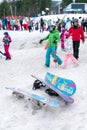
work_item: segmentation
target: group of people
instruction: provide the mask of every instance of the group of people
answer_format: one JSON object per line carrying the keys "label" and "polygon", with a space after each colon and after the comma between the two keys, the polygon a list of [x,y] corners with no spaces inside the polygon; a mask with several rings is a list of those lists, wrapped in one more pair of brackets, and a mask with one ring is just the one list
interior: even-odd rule
{"label": "group of people", "polygon": [[1,29],[4,30],[29,30],[29,32],[31,28],[29,27],[33,26],[33,21],[29,18],[31,17],[18,16],[12,17],[14,16],[10,17],[11,16],[7,17],[3,17],[1,20],[0,18],[0,31]]}
{"label": "group of people", "polygon": [[24,16],[17,16],[13,17],[12,15],[12,17],[11,16],[7,17],[4,17],[0,19],[0,30],[17,30],[15,31],[20,30],[29,30],[30,33],[31,31],[40,29],[40,32],[43,32],[45,29],[45,24],[46,26],[45,21],[45,20],[41,18],[39,21],[36,21],[35,18],[28,17]]}
{"label": "group of people", "polygon": [[[58,31],[59,30],[57,30],[55,25],[52,25],[50,29],[50,33],[44,38],[40,40],[40,44],[45,40],[49,39],[48,40],[48,44],[47,42],[48,45],[46,53],[46,58],[45,65],[46,67],[50,67],[50,56],[51,54],[54,59],[54,62],[56,62],[64,68],[66,68],[68,59],[71,58],[73,62],[77,65],[79,65],[78,59],[79,57],[79,53],[80,41],[81,39],[84,44],[85,39],[84,35],[84,31],[82,27],[83,26],[79,26],[78,19],[74,19],[73,21],[73,25],[69,28],[69,30],[64,29],[66,28],[62,28],[61,34],[60,36]],[[61,40],[61,49],[62,49],[66,52],[65,55],[63,62],[60,57],[59,56],[58,57],[56,53],[58,45],[58,44]]]}
{"label": "group of people", "polygon": [[[78,19],[74,19],[73,22],[73,24],[67,31],[63,26],[61,30],[61,35],[58,30],[59,29],[57,29],[55,24],[50,26],[50,33],[44,38],[40,39],[40,43],[39,41],[40,45],[44,40],[48,40],[48,42],[45,48],[46,50],[47,48],[46,54],[46,58],[45,65],[46,67],[50,67],[50,56],[51,54],[54,60],[54,62],[58,63],[58,65],[63,66],[61,67],[66,68],[67,64],[69,58],[71,58],[73,62],[77,65],[79,65],[78,59],[79,57],[79,53],[80,41],[81,39],[84,44],[85,39],[84,35],[84,31],[81,25],[80,27],[79,24]],[[4,49],[6,57],[6,60],[10,60],[11,58],[11,56],[9,52],[9,49],[11,41],[12,41],[10,36],[9,36],[8,32],[5,32],[4,35],[3,39],[4,45]],[[62,59],[58,56],[57,55],[57,49],[60,42],[61,44],[61,48],[64,52],[65,50],[65,56],[63,62]]]}

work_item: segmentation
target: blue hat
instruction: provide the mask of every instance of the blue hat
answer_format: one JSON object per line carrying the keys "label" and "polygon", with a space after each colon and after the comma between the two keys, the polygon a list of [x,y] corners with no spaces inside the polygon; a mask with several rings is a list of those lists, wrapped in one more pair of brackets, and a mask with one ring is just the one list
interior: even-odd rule
{"label": "blue hat", "polygon": [[4,35],[8,35],[8,32],[4,32]]}

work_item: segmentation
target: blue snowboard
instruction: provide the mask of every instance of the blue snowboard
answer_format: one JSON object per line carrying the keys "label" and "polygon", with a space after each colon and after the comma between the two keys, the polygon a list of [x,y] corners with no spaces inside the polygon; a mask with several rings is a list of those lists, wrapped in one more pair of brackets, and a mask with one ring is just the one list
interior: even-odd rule
{"label": "blue snowboard", "polygon": [[76,91],[76,85],[72,80],[63,78],[52,74],[48,72],[47,71],[45,78],[45,79],[47,82],[48,83],[52,85],[55,89],[55,90],[59,90],[64,94],[68,96],[72,96]]}
{"label": "blue snowboard", "polygon": [[14,87],[6,87],[6,89],[9,89],[13,91],[14,92],[19,93],[17,94],[22,94],[22,95],[30,97],[32,99],[36,100],[45,104],[46,105],[53,107],[58,107],[59,104],[56,100],[48,99],[44,97],[34,94],[32,94],[27,91],[26,90]]}
{"label": "blue snowboard", "polygon": [[58,89],[57,89],[52,85],[54,84],[52,84],[49,82],[48,82],[45,80],[33,75],[30,75],[34,78],[37,79],[42,82],[46,85],[46,87],[50,88],[56,92],[65,102],[69,103],[73,103],[74,101],[74,99],[64,93]]}

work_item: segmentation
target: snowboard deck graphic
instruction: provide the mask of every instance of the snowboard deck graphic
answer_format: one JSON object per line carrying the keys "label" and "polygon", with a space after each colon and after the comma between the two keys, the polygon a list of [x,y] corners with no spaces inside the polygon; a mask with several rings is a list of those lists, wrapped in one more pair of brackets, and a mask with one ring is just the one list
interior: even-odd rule
{"label": "snowboard deck graphic", "polygon": [[58,107],[59,105],[59,103],[55,100],[50,99],[40,96],[36,94],[29,93],[29,92],[23,89],[14,87],[6,87],[6,89],[9,89],[18,94],[21,94],[30,98],[31,99],[32,99],[36,100],[39,105],[39,102],[42,102],[44,104],[42,105],[47,105],[53,107]]}
{"label": "snowboard deck graphic", "polygon": [[46,81],[50,84],[56,89],[54,90],[59,90],[64,94],[68,96],[72,96],[76,91],[76,85],[72,80],[63,78],[56,75],[50,74],[52,73],[47,72],[45,77],[45,81]]}
{"label": "snowboard deck graphic", "polygon": [[31,74],[32,77],[42,82],[46,85],[47,88],[50,88],[56,92],[65,102],[69,103],[73,103],[74,101],[74,99],[68,96],[62,92],[58,89],[55,89],[53,85],[50,83],[49,83],[46,81],[36,76],[32,75]]}

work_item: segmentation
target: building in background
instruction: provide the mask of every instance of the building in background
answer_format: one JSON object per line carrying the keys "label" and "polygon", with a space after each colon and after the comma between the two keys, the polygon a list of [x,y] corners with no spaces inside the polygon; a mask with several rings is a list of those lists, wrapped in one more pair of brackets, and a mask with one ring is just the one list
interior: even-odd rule
{"label": "building in background", "polygon": [[62,10],[62,5],[61,7],[62,1],[58,0],[60,1],[56,0],[53,0],[52,3],[51,10],[51,14],[60,14]]}
{"label": "building in background", "polygon": [[72,3],[68,5],[63,11],[65,13],[87,13],[87,3]]}

